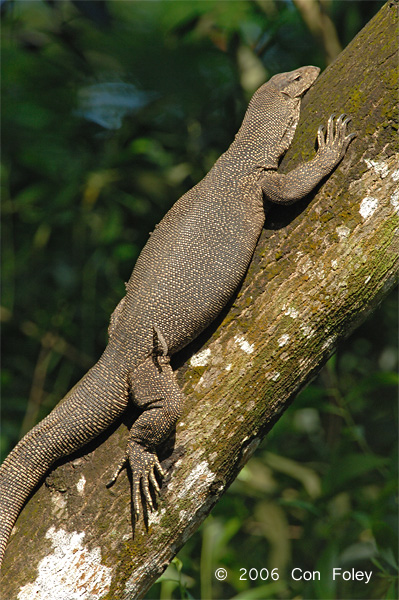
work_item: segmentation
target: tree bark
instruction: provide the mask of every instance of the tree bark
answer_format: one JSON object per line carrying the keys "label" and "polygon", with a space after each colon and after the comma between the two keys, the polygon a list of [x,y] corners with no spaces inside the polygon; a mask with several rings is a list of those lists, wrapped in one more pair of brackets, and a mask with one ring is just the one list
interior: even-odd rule
{"label": "tree bark", "polygon": [[396,281],[399,268],[399,195],[398,188],[399,174],[395,141],[397,122],[397,3],[389,1],[322,75],[306,96],[294,143],[283,161],[282,170],[291,170],[299,162],[312,158],[318,124],[325,124],[331,112],[350,114],[357,136],[340,165],[309,199],[291,207],[271,209],[248,273],[238,294],[218,322],[175,359],[179,380],[187,399],[175,436],[161,456],[166,473],[156,511],[134,527],[130,499],[130,479],[125,469],[112,489],[105,486],[125,447],[128,424],[134,416],[128,416],[110,432],[51,472],[26,505],[17,522],[5,556],[2,586],[4,598],[72,598],[80,589],[83,598],[141,598],[210,511],[282,413],[333,352],[340,340],[353,331],[373,310]]}

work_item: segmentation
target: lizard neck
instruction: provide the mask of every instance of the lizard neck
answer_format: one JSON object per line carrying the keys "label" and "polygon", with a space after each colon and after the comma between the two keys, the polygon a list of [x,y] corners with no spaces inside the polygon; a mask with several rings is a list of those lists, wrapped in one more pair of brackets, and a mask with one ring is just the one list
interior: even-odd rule
{"label": "lizard neck", "polygon": [[226,154],[238,164],[242,164],[245,170],[258,167],[262,167],[266,169],[277,169],[279,161],[291,144],[299,120],[300,110],[300,98],[277,98],[271,95],[266,105],[259,106],[255,103],[249,105],[241,127]]}

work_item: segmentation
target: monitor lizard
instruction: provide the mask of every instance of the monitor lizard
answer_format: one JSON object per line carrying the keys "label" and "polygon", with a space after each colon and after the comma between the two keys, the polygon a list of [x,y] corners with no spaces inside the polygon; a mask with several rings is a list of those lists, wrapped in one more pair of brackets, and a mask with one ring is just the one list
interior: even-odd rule
{"label": "monitor lizard", "polygon": [[307,195],[341,160],[355,134],[346,132],[350,118],[330,116],[326,129],[320,126],[317,133],[318,149],[314,158],[286,174],[277,172],[279,160],[291,144],[299,118],[301,99],[317,78],[320,68],[308,66],[286,73],[277,74],[257,90],[251,100],[241,126],[231,145],[202,180],[175,203],[153,232],[138,258],[126,288],[126,294],[111,316],[108,345],[99,360],[44,419],[22,438],[0,467],[0,552],[1,558],[13,525],[26,499],[56,460],[77,450],[110,426],[128,407],[131,398],[141,412],[130,430],[126,452],[110,483],[114,481],[127,461],[130,465],[133,483],[132,498],[135,513],[139,518],[142,502],[153,510],[153,495],[159,492],[159,482],[164,473],[156,451],[172,432],[181,413],[184,400],[170,365],[170,356],[188,344],[214,320],[234,293],[246,272],[265,221],[265,200],[275,203],[290,204]]}

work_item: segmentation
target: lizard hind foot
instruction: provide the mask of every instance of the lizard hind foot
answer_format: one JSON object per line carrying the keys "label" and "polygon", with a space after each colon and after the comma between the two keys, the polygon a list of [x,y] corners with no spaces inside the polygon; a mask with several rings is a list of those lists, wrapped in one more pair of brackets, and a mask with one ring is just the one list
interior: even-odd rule
{"label": "lizard hind foot", "polygon": [[137,518],[139,518],[142,504],[141,499],[141,491],[144,497],[144,504],[153,512],[154,508],[151,492],[151,487],[157,496],[160,492],[160,488],[156,477],[156,473],[163,478],[164,472],[158,458],[156,452],[148,449],[136,442],[130,441],[128,444],[128,454],[129,462],[132,472],[133,486],[132,495],[134,510]]}
{"label": "lizard hind foot", "polygon": [[163,477],[165,474],[160,463],[156,452],[148,449],[136,441],[129,440],[125,455],[116,468],[111,479],[107,484],[109,488],[116,480],[125,464],[129,462],[132,474],[132,498],[134,510],[137,520],[141,513],[142,499],[143,494],[145,507],[152,511],[154,510],[153,498],[151,492],[151,487],[156,496],[160,493],[160,487],[156,475]]}

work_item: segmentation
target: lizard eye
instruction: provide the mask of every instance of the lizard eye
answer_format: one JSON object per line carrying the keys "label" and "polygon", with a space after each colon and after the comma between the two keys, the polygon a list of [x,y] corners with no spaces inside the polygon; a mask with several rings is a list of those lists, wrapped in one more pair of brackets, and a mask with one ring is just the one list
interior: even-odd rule
{"label": "lizard eye", "polygon": [[297,75],[294,79],[294,81],[299,81],[303,78],[302,77],[301,75]]}

